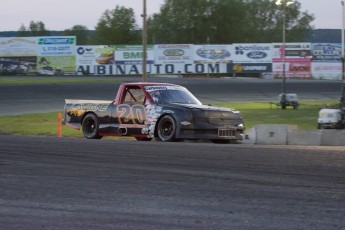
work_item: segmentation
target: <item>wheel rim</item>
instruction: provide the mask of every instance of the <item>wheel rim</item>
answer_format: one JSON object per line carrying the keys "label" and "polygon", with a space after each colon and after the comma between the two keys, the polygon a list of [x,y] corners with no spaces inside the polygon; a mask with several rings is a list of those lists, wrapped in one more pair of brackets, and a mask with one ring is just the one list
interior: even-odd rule
{"label": "wheel rim", "polygon": [[88,119],[90,120],[87,120],[85,127],[85,129],[88,134],[92,134],[94,133],[96,129],[96,125],[93,119]]}
{"label": "wheel rim", "polygon": [[162,124],[160,130],[160,134],[161,132],[162,137],[169,138],[172,134],[173,136],[174,130],[173,124],[171,120],[165,120]]}

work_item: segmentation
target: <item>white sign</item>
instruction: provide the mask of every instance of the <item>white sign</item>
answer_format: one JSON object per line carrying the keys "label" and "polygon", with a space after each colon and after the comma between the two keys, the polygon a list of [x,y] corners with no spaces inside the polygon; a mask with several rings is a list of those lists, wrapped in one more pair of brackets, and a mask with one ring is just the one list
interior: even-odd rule
{"label": "white sign", "polygon": [[233,46],[231,45],[195,45],[193,46],[194,54],[194,62],[197,63],[231,63],[233,59]]}
{"label": "white sign", "polygon": [[259,44],[235,44],[233,45],[234,49],[234,63],[272,63],[272,45],[270,44],[263,43]]}
{"label": "white sign", "polygon": [[341,80],[342,76],[342,64],[339,62],[334,63],[326,62],[312,62],[311,64],[312,72],[312,76],[314,79],[318,79],[337,80]]}
{"label": "white sign", "polygon": [[[115,57],[116,64],[125,64],[129,65],[136,64],[141,64],[143,60],[143,46],[141,45],[118,45],[120,46],[116,46]],[[147,48],[147,56],[146,56],[148,65],[149,64],[153,64],[154,62],[154,54],[153,45],[148,45]]]}
{"label": "white sign", "polygon": [[15,57],[24,56],[36,56],[37,54],[37,38],[35,37],[12,37],[10,38],[0,38],[0,57],[8,57],[17,56]]}
{"label": "white sign", "polygon": [[285,58],[288,59],[311,59],[311,43],[286,43],[284,49],[284,45],[281,43],[273,43],[273,54],[272,59],[273,57],[273,62],[281,62],[284,56],[284,51],[285,53]]}
{"label": "white sign", "polygon": [[37,56],[74,56],[75,54],[76,37],[72,36],[67,36],[69,37],[39,37],[38,40],[38,49]]}
{"label": "white sign", "polygon": [[193,45],[189,44],[163,44],[154,46],[155,64],[184,64],[193,63]]}

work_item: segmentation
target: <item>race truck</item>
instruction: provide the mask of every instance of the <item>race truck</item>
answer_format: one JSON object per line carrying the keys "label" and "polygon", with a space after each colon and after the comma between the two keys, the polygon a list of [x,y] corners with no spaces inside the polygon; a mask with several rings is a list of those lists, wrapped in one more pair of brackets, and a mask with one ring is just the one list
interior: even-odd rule
{"label": "race truck", "polygon": [[200,140],[210,140],[216,143],[228,143],[243,139],[244,133],[244,123],[240,112],[233,109],[207,105],[203,105],[195,96],[184,87],[179,85],[164,83],[142,83],[124,83],[120,85],[115,99],[111,101],[66,99],[65,103],[63,124],[67,125],[75,129],[82,130],[84,136],[89,139],[99,139],[105,136],[122,136],[133,137],[140,141],[149,141],[155,138],[162,141],[174,141],[187,139]]}

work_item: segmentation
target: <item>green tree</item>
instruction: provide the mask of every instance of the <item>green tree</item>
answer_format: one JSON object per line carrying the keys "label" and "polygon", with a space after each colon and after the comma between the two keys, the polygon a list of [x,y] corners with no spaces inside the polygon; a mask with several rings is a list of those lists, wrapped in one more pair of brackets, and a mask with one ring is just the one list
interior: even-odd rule
{"label": "green tree", "polygon": [[29,36],[28,33],[29,35],[29,30],[28,32],[24,24],[21,24],[21,25],[17,33],[18,36],[20,37],[24,37]]}
{"label": "green tree", "polygon": [[187,1],[183,0],[166,0],[161,8],[160,13],[156,14],[149,18],[148,23],[149,37],[149,41],[152,41],[160,43],[192,43],[190,42],[199,43],[207,43],[207,37],[203,28],[208,28],[208,18],[210,15],[209,8],[209,4],[207,0],[191,0]]}
{"label": "green tree", "polygon": [[211,32],[211,43],[215,43],[222,44],[230,43],[245,42],[246,34],[248,32],[246,19],[247,13],[246,7],[242,0],[214,0],[210,1],[211,5],[209,27],[211,29],[205,30]]}
{"label": "green tree", "polygon": [[66,36],[76,36],[77,40],[77,45],[88,45],[89,35],[89,31],[87,27],[82,25],[74,25],[72,28],[64,30],[64,33],[62,33]]}
{"label": "green tree", "polygon": [[108,45],[119,44],[135,44],[140,43],[140,33],[138,33],[138,26],[137,26],[133,9],[124,7],[116,6],[116,8],[112,10],[106,10],[101,17],[96,27],[96,31],[95,36],[98,44]]}
{"label": "green tree", "polygon": [[[216,44],[254,42],[277,42],[282,40],[282,23],[283,7],[275,5],[275,0],[174,0],[165,0],[160,10],[160,12],[151,16],[148,21],[149,29],[149,41],[155,43],[211,43]],[[294,3],[286,8],[286,17],[287,41],[303,41],[312,28],[310,24],[315,18],[307,12],[301,12],[301,4],[295,0]]]}
{"label": "green tree", "polygon": [[22,24],[18,31],[18,36],[47,36],[50,34],[48,30],[45,28],[45,24],[41,21],[33,22],[35,21],[30,21],[29,27],[27,29],[24,24]]}
{"label": "green tree", "polygon": [[245,22],[245,14],[244,3],[240,0],[191,0],[187,1],[183,0],[166,0],[161,9],[160,13],[154,15],[148,19],[150,40],[167,43],[229,43],[237,41],[241,30]]}
{"label": "green tree", "polygon": [[285,10],[286,39],[287,42],[299,42],[304,41],[312,29],[311,23],[314,19],[313,15],[306,12],[301,12],[301,4],[296,0],[284,9],[283,5],[276,5],[276,0],[246,0],[248,16],[246,20],[248,24],[248,28],[250,31],[247,42],[282,42],[283,15]]}

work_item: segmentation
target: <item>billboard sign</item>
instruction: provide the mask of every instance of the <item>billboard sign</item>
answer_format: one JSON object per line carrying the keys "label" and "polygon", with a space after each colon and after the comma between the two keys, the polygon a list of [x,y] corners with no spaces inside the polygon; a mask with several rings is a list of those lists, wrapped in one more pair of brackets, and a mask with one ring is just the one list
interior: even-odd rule
{"label": "billboard sign", "polygon": [[155,45],[154,48],[155,64],[192,64],[194,60],[193,59],[193,45],[189,44],[161,44],[159,45]]}
{"label": "billboard sign", "polygon": [[312,44],[312,53],[313,61],[320,62],[340,62],[341,58],[341,48],[342,50],[341,44],[331,43],[333,44],[325,43],[314,43],[316,44]]}
{"label": "billboard sign", "polygon": [[257,44],[235,44],[233,45],[234,49],[234,63],[271,63],[272,61],[272,45],[267,43],[259,43]]}
{"label": "billboard sign", "polygon": [[[125,65],[141,64],[143,59],[143,46],[141,45],[120,45],[116,46],[115,56],[116,64],[127,64]],[[154,62],[154,54],[153,45],[147,45],[147,56],[146,56],[148,65],[149,64],[153,64]]]}
{"label": "billboard sign", "polygon": [[337,80],[341,80],[342,78],[342,66],[341,62],[312,62],[312,76],[314,79],[318,79]]}
{"label": "billboard sign", "polygon": [[194,54],[194,62],[197,63],[231,63],[233,58],[233,54],[232,45],[195,45],[193,46]]}
{"label": "billboard sign", "polygon": [[37,73],[40,75],[67,75],[75,73],[76,63],[76,57],[75,53],[76,49],[76,36],[62,36],[60,37],[39,37],[37,43],[38,47],[37,54]]}
{"label": "billboard sign", "polygon": [[0,38],[0,57],[9,57],[13,56],[17,57],[24,56],[36,56],[37,54],[37,38],[35,37],[11,37],[9,38]]}

